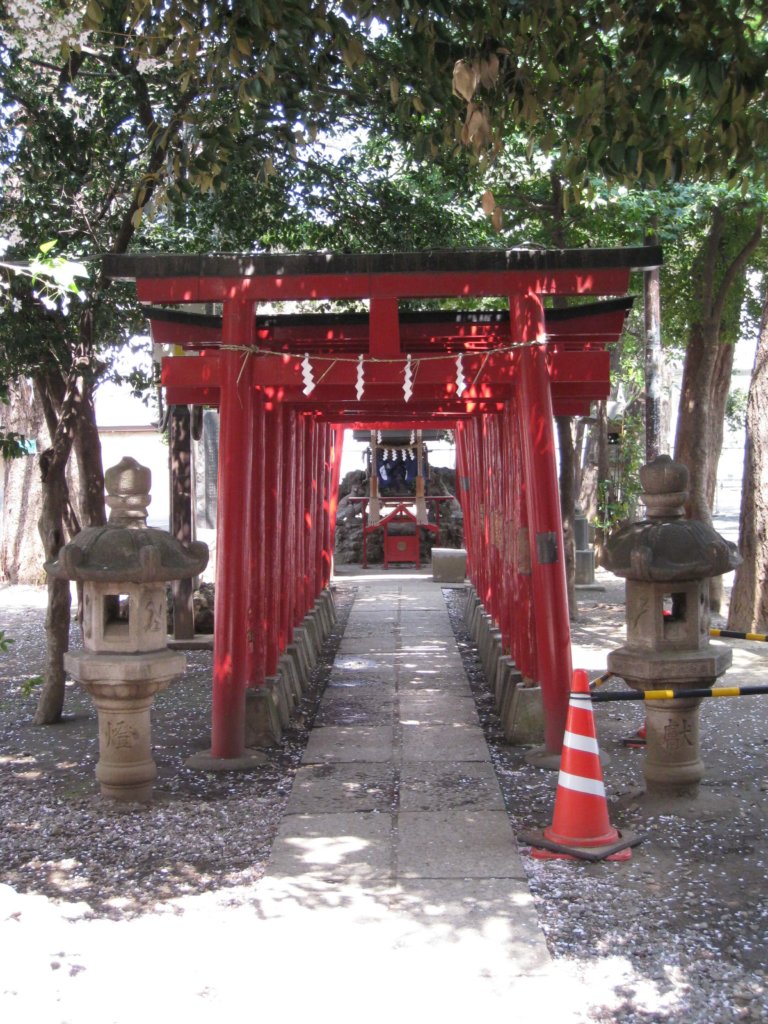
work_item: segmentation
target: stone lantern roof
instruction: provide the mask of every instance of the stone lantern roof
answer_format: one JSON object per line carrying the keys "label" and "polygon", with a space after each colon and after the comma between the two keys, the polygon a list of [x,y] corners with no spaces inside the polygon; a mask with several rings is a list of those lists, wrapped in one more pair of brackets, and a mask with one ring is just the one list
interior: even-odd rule
{"label": "stone lantern roof", "polygon": [[661,455],[640,470],[640,477],[644,490],[641,499],[647,507],[648,519],[628,524],[621,528],[608,539],[602,560],[603,566],[618,576],[631,580],[659,582],[692,581],[724,574],[736,568],[742,562],[734,545],[723,538],[705,521],[685,519],[684,504],[688,496],[689,473],[686,466],[673,460],[667,455]]}
{"label": "stone lantern roof", "polygon": [[198,575],[208,562],[208,547],[199,541],[183,545],[166,531],[147,527],[146,523],[151,477],[151,471],[132,458],[126,457],[105,472],[106,502],[111,510],[107,526],[85,528],[69,543],[62,548],[56,561],[45,564],[49,577],[82,581],[144,583],[176,580]]}

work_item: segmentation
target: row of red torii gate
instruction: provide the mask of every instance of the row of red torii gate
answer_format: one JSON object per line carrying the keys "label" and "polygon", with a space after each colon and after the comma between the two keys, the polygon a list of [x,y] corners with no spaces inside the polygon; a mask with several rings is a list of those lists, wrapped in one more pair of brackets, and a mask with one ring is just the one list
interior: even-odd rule
{"label": "row of red torii gate", "polygon": [[[317,253],[282,255],[143,255],[106,257],[104,270],[109,278],[135,281],[157,343],[174,345],[179,354],[163,360],[162,377],[168,405],[218,406],[220,416],[216,582],[211,756],[224,759],[242,757],[245,745],[245,694],[272,676],[293,632],[330,582],[343,429],[454,429],[456,440],[458,499],[463,507],[469,578],[501,633],[503,646],[524,674],[542,685],[547,752],[558,753],[562,744],[572,667],[553,415],[588,415],[592,401],[609,397],[610,344],[619,338],[632,298],[627,298],[631,271],[658,268],[662,254],[656,246],[618,249],[438,251],[367,255]],[[304,304],[353,299],[368,312],[265,315],[264,307],[300,300]],[[506,309],[494,312],[472,310],[473,300],[502,297]],[[198,312],[209,304],[221,304],[220,317]],[[460,300],[461,309],[446,309],[446,300]]]}

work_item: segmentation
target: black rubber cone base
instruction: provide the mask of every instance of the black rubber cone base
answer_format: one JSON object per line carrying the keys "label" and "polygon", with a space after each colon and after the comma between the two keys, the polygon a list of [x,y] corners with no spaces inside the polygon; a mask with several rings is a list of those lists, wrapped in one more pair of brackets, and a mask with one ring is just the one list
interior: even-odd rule
{"label": "black rubber cone base", "polygon": [[596,847],[573,846],[557,843],[547,838],[542,831],[537,830],[518,834],[519,841],[535,848],[551,851],[552,853],[592,862],[598,862],[630,848],[638,845],[642,842],[643,837],[631,832],[619,832],[619,838],[616,842]]}

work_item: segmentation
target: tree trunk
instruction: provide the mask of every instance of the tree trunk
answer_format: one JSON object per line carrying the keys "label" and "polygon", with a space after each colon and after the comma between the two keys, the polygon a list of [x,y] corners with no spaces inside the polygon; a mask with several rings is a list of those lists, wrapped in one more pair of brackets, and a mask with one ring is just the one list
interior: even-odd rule
{"label": "tree trunk", "polygon": [[[604,485],[607,489],[610,485],[610,469],[608,449],[608,429],[607,402],[603,400],[598,403],[597,420],[594,428],[597,465],[596,488],[596,517],[600,525],[602,519],[601,512],[600,485]],[[598,525],[595,531],[595,549],[596,561],[600,564],[607,537],[607,532],[602,526]],[[605,494],[602,502],[608,501],[609,495]]]}
{"label": "tree trunk", "polygon": [[765,633],[768,629],[768,580],[765,575],[768,564],[768,287],[764,294],[758,343],[747,403],[746,437],[739,534],[739,549],[743,560],[736,572],[728,616],[728,628],[740,631]]}
{"label": "tree trunk", "polygon": [[[65,687],[65,675],[62,656],[68,650],[71,601],[69,580],[48,580],[48,604],[45,623],[47,645],[44,672],[44,683],[33,720],[36,725],[53,724],[61,720],[63,710]],[[65,473],[71,438],[64,440],[57,451],[55,447],[48,448],[41,456],[40,463],[43,491],[43,505],[39,526],[39,530],[47,562],[54,560],[64,542],[64,508],[69,499]]]}
{"label": "tree trunk", "polygon": [[[42,509],[39,526],[46,562],[55,560],[66,539],[65,526],[70,507],[67,479],[67,466],[82,408],[84,383],[78,371],[86,362],[84,358],[76,359],[65,386],[59,414],[50,446],[39,456],[42,486]],[[47,645],[44,682],[33,721],[35,725],[53,724],[61,720],[63,710],[65,675],[62,656],[68,650],[71,602],[69,581],[49,580],[48,608],[45,625]],[[50,410],[58,401],[59,381],[39,377],[35,379],[35,391],[44,410]]]}
{"label": "tree trunk", "polygon": [[[12,584],[26,584],[39,585],[46,582],[37,526],[41,511],[41,502],[36,455],[29,455],[0,462],[1,490],[3,501],[3,512],[0,524],[0,580]],[[35,442],[38,451],[42,451],[49,441],[40,404],[36,400],[31,382],[22,380],[10,388],[10,402],[4,409],[4,428],[16,432]]]}
{"label": "tree trunk", "polygon": [[107,521],[104,496],[104,476],[101,443],[97,425],[93,397],[89,390],[84,387],[82,404],[79,408],[74,446],[79,474],[80,485],[79,490],[81,521],[88,526],[98,526],[105,525]]}
{"label": "tree trunk", "polygon": [[[722,344],[718,347],[713,375],[712,400],[710,408],[710,439],[709,443],[711,454],[706,490],[709,509],[714,509],[716,494],[718,469],[723,444],[726,409],[732,374],[735,348],[733,344]],[[723,576],[716,576],[711,579],[709,589],[710,610],[717,614],[721,611],[723,599]]]}
{"label": "tree trunk", "polygon": [[[724,262],[723,255],[727,224],[724,210],[715,208],[699,271],[699,300],[700,318],[692,326],[686,350],[675,444],[675,458],[685,463],[690,471],[689,497],[686,509],[689,516],[711,524],[711,511],[718,463],[722,444],[724,412],[730,378],[729,360],[733,354],[722,352],[721,334],[725,306],[734,286],[742,283],[748,259],[760,241],[762,232],[762,216],[758,217],[755,229],[734,257]],[[719,612],[719,600],[715,586],[711,601],[714,610]]]}
{"label": "tree trunk", "polygon": [[[171,515],[171,534],[183,544],[189,544],[193,539],[193,475],[191,419],[189,406],[171,406],[169,410],[169,455]],[[173,637],[178,640],[192,638],[194,634],[193,579],[189,577],[172,583],[173,599]]]}
{"label": "tree trunk", "polygon": [[[659,268],[645,272],[644,277],[645,371],[645,399],[646,461],[651,461],[662,453],[662,364],[663,360],[661,340],[660,283]],[[647,240],[647,244],[655,244],[656,238],[652,237]]]}

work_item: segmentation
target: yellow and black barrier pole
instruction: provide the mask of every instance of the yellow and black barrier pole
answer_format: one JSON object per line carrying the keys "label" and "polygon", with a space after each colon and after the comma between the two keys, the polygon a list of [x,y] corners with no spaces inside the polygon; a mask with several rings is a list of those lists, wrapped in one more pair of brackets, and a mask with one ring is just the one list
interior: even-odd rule
{"label": "yellow and black barrier pole", "polygon": [[679,690],[668,689],[650,690],[642,692],[636,690],[598,693],[592,692],[581,697],[590,699],[593,703],[617,701],[638,701],[728,697],[768,694],[768,685],[749,685],[745,686],[704,688],[695,688]]}
{"label": "yellow and black barrier pole", "polygon": [[744,632],[715,628],[710,628],[709,633],[710,637],[715,637],[736,639],[763,642],[768,642],[768,634],[763,634]]}
{"label": "yellow and black barrier pole", "polygon": [[590,688],[598,688],[615,676],[614,672],[607,671],[606,672],[592,680],[589,683]]}

